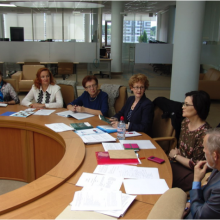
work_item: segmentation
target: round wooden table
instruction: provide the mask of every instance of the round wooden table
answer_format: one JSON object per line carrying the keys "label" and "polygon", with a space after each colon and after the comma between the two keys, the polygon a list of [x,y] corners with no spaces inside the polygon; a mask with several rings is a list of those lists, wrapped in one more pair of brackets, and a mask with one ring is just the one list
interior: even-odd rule
{"label": "round wooden table", "polygon": [[[56,123],[63,123],[67,124],[81,122],[89,122],[93,127],[106,124],[96,116],[81,121],[71,118],[58,117],[57,112],[65,111],[67,109],[56,109],[55,112],[48,116],[41,116],[33,115],[26,118],[4,116],[0,116],[0,138],[1,142],[0,149],[0,179],[12,179],[27,182],[28,184],[18,189],[0,196],[0,218],[6,219],[10,218],[17,219],[21,218],[26,219],[55,219],[68,205],[73,200],[74,192],[82,189],[75,185],[79,178],[83,172],[93,173],[97,165],[95,154],[96,151],[103,151],[102,144],[85,145],[79,136],[72,131],[56,133],[45,126],[45,124]],[[137,165],[143,167],[158,167],[160,178],[165,179],[170,188],[172,185],[172,172],[168,158],[158,144],[147,135],[142,132],[142,136],[133,137],[129,139],[144,139],[151,140],[157,149],[139,150],[139,156],[142,157],[156,156],[164,159],[166,163],[158,164],[150,161],[146,159],[142,160],[142,164]],[[135,200],[129,208],[123,218],[128,219],[143,219],[147,217],[150,211],[160,195],[138,195]],[[0,114],[7,111],[16,112],[27,108],[19,105],[12,105],[0,109]],[[123,185],[120,189],[124,192]]]}

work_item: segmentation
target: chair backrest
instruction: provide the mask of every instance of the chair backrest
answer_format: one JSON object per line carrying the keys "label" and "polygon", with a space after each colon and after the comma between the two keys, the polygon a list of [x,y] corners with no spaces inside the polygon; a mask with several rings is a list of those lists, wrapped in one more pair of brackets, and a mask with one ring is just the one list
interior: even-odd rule
{"label": "chair backrest", "polygon": [[187,196],[185,192],[181,189],[177,188],[172,188],[168,190],[157,200],[157,201],[153,207],[147,218],[148,219],[182,219],[183,213],[184,211],[187,198]]}
{"label": "chair backrest", "polygon": [[[111,107],[110,103],[111,103],[113,102],[109,100],[109,109],[108,116],[110,117],[114,115],[116,113],[121,110],[121,109],[125,104],[128,96],[127,93],[127,87],[123,86],[120,86],[119,91],[119,96],[115,99],[114,106],[112,105]],[[100,83],[98,86],[98,89],[102,88],[101,87]],[[113,86],[115,85],[114,83]],[[108,93],[107,90],[106,92]],[[114,108],[113,110],[111,109]]]}
{"label": "chair backrest", "polygon": [[204,74],[203,80],[220,81],[220,71],[217,70],[213,68],[210,68],[206,74]]}
{"label": "chair backrest", "polygon": [[58,84],[61,88],[61,91],[63,99],[65,106],[63,107],[65,107],[71,102],[77,98],[78,98],[77,89],[76,90],[76,85],[75,81],[57,80],[56,79],[57,86]]}
{"label": "chair backrest", "polygon": [[73,63],[71,62],[65,62],[67,63],[63,62],[58,62],[58,74],[65,74],[63,75],[73,74]]}
{"label": "chair backrest", "polygon": [[41,68],[46,67],[43,65],[23,65],[22,78],[22,80],[34,80],[36,77],[37,71]]}
{"label": "chair backrest", "polygon": [[117,99],[116,97],[114,108],[115,106],[115,111],[116,113],[120,111],[125,104],[127,100],[128,96],[127,91],[127,87],[123,86],[121,86],[119,90],[119,95]]}
{"label": "chair backrest", "polygon": [[[155,106],[154,111],[154,116],[152,128],[152,138],[163,137],[175,137],[175,131],[171,123],[171,118],[162,118],[163,112],[158,106]],[[159,144],[163,149],[166,153],[169,153],[170,148],[172,143],[167,141],[160,141]]]}

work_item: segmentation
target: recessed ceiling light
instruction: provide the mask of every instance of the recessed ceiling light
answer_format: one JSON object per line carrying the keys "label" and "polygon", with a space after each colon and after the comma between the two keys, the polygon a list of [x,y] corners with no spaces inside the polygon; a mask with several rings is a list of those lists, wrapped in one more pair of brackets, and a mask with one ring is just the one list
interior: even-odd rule
{"label": "recessed ceiling light", "polygon": [[39,1],[35,2],[14,2],[15,5],[20,7],[35,8],[100,8],[104,7],[104,5],[96,3],[90,2],[65,2],[59,1],[61,2],[56,1],[52,2],[46,1],[47,2],[42,1]]}
{"label": "recessed ceiling light", "polygon": [[13,4],[0,4],[0,7],[17,7]]}

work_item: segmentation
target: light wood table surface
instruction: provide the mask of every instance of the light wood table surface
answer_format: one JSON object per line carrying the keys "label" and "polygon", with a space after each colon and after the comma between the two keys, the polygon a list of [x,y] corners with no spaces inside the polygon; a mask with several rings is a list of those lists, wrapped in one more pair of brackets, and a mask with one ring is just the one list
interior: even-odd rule
{"label": "light wood table surface", "polygon": [[[45,126],[45,124],[56,123],[63,123],[67,124],[87,121],[94,126],[106,124],[100,120],[99,121],[98,116],[79,121],[72,118],[66,118],[56,115],[56,113],[67,109],[56,109],[56,111],[49,116],[38,116],[33,115],[26,118],[22,118],[6,116],[0,116],[0,137],[1,141],[0,150],[0,179],[14,179],[30,183],[18,189],[0,196],[0,219],[55,219],[68,205],[72,201],[75,191],[81,190],[81,187],[74,186],[83,172],[87,172],[92,173],[97,165],[95,154],[96,151],[103,151],[102,144],[85,145],[79,136],[72,131],[56,133]],[[140,157],[156,156],[165,159],[165,164],[158,164],[146,159],[140,161],[143,163],[137,166],[144,167],[158,167],[160,178],[164,178],[170,188],[172,185],[172,172],[169,161],[165,154],[158,144],[147,135],[142,132],[142,136],[134,137],[129,139],[147,139],[152,141],[156,148],[151,150],[139,150]],[[138,195],[135,200],[129,208],[123,218],[128,219],[143,219],[147,217],[150,211],[160,195]],[[9,111],[17,111],[27,109],[19,105],[12,105],[5,108],[0,108],[0,114]],[[124,186],[120,188],[124,193]]]}

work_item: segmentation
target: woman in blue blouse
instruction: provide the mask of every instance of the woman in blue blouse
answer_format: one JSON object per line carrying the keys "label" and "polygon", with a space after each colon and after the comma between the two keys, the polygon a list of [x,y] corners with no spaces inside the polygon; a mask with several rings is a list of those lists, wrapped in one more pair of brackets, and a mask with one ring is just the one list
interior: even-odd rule
{"label": "woman in blue blouse", "polygon": [[[130,96],[121,110],[116,114],[113,116],[115,117],[119,120],[121,116],[124,116],[124,120],[126,124],[126,129],[129,131],[135,131],[144,132],[149,135],[150,135],[151,128],[153,120],[154,110],[154,106],[152,102],[145,96],[145,91],[148,87],[149,86],[149,82],[147,78],[144,74],[136,74],[131,77],[129,81],[129,86],[134,95],[135,96]],[[111,123],[114,128],[116,128],[118,123],[118,121],[114,121],[113,119],[109,119],[112,121]]]}
{"label": "woman in blue blouse", "polygon": [[108,97],[107,93],[103,92],[102,90],[98,89],[98,79],[93,75],[89,75],[83,78],[82,84],[85,89],[84,93],[79,97],[75,100],[68,104],[67,109],[72,111],[74,112],[78,112],[87,113],[95,115],[102,115],[107,116],[108,112]]}

